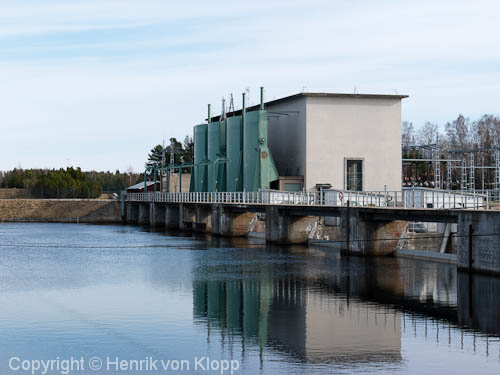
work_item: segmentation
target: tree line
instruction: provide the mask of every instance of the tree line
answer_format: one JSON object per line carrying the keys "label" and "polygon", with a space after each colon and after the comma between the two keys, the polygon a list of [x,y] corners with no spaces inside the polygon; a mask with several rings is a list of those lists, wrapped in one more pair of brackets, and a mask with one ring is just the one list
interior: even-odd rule
{"label": "tree line", "polygon": [[[439,145],[439,159],[450,159],[459,161],[448,163],[444,162],[440,163],[441,180],[444,188],[456,189],[460,187],[462,160],[469,167],[473,161],[475,166],[484,167],[495,167],[495,148],[500,146],[500,117],[492,115],[484,115],[474,121],[460,114],[455,120],[446,123],[442,129],[435,123],[427,122],[417,130],[411,122],[402,122],[402,136],[403,158],[433,158],[432,147],[415,148],[416,145]],[[435,181],[434,169],[429,162],[417,162],[413,163],[406,163],[403,168],[403,173],[406,180]],[[495,168],[476,168],[474,189],[488,189],[494,186]],[[446,186],[447,168],[451,166],[452,186]],[[470,176],[470,167],[467,171],[467,176]]]}
{"label": "tree line", "polygon": [[65,169],[28,169],[16,168],[10,171],[0,173],[0,187],[5,188],[19,188],[28,189],[34,197],[47,198],[97,198],[104,192],[113,192],[118,193],[141,179],[141,175],[133,173],[121,173],[118,169],[115,173],[109,172],[99,172],[93,171],[85,172],[78,168],[69,167]]}
{"label": "tree line", "polygon": [[[179,165],[183,163],[194,163],[194,142],[192,137],[186,136],[182,143],[175,138],[170,138],[170,145],[164,148],[163,146],[159,144],[150,150],[147,161],[145,164],[145,168],[151,165],[163,166],[167,166],[171,164],[171,160],[172,150],[173,150],[173,165]],[[191,168],[183,168],[183,172],[189,172]]]}
{"label": "tree line", "polygon": [[[15,168],[9,171],[0,172],[0,188],[16,188],[29,190],[33,197],[46,198],[97,198],[103,193],[119,192],[134,184],[143,181],[143,173],[125,172],[118,171],[112,172],[83,171],[79,168],[69,167],[65,169],[31,169]],[[186,136],[182,144],[174,138],[170,139],[171,144],[165,148],[161,145],[155,146],[148,155],[146,167],[152,164],[159,165],[164,161],[166,166],[170,164],[171,148],[174,152],[174,165],[194,162],[194,143],[192,137]],[[191,168],[184,168],[182,172],[190,172]]]}

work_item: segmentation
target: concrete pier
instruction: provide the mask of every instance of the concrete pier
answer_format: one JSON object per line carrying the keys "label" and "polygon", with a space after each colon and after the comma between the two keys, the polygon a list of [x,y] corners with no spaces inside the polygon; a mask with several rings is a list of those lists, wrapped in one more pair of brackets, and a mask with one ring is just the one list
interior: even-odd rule
{"label": "concrete pier", "polygon": [[196,216],[195,207],[191,205],[182,203],[180,204],[179,205],[179,229],[182,230],[192,230],[193,228],[193,224],[196,220]]}
{"label": "concrete pier", "polygon": [[150,205],[150,216],[149,214],[150,222],[150,226],[154,228],[163,227],[165,226],[165,205],[157,203],[151,202]]}
{"label": "concrete pier", "polygon": [[195,208],[195,219],[193,223],[193,229],[195,232],[206,233],[212,233],[212,207],[204,205],[197,205]]}
{"label": "concrete pier", "polygon": [[343,253],[349,254],[372,255],[385,255],[393,253],[396,249],[402,233],[406,231],[408,222],[404,221],[374,220],[371,217],[368,221],[358,210],[347,207],[343,209],[341,220],[341,249]]}
{"label": "concrete pier", "polygon": [[179,229],[180,225],[180,206],[177,204],[165,204],[165,228],[168,229]]}
{"label": "concrete pier", "polygon": [[212,221],[211,225],[213,234],[218,235],[232,237],[236,237],[247,236],[253,224],[256,220],[257,214],[252,212],[231,212],[228,208],[221,205],[213,205],[211,216]]}
{"label": "concrete pier", "polygon": [[140,203],[138,208],[138,222],[137,220],[138,225],[149,225],[150,223],[150,203]]}
{"label": "concrete pier", "polygon": [[317,227],[318,217],[308,216],[294,216],[280,210],[278,206],[268,206],[266,209],[266,241],[274,243],[287,244],[303,244],[308,242],[310,233]]}

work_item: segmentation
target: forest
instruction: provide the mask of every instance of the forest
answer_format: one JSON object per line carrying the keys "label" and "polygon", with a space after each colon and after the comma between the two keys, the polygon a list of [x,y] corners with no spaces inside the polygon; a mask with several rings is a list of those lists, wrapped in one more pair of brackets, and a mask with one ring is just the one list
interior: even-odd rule
{"label": "forest", "polygon": [[28,189],[34,197],[45,198],[97,198],[103,193],[117,193],[134,183],[141,177],[141,175],[132,173],[122,173],[118,170],[114,172],[99,172],[93,171],[85,172],[78,168],[69,167],[65,169],[28,169],[16,168],[10,171],[4,172],[0,172],[0,188],[17,188]]}
{"label": "forest", "polygon": [[[112,172],[83,171],[79,168],[69,167],[65,169],[24,169],[19,167],[5,172],[0,171],[0,188],[28,189],[33,197],[42,198],[97,198],[104,193],[118,193],[130,186],[143,180],[143,173],[125,172],[116,171]],[[169,146],[165,147],[158,145],[152,148],[145,163],[145,167],[152,164],[156,165],[169,164],[172,154],[174,164],[189,163],[193,162],[194,143],[191,137],[186,136],[183,143],[171,137]],[[187,167],[186,172],[190,171]]]}

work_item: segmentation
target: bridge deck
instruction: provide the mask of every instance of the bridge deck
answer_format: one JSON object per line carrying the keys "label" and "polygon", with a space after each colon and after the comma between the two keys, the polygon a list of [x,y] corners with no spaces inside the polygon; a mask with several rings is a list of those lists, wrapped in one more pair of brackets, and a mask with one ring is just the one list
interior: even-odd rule
{"label": "bridge deck", "polygon": [[321,194],[297,193],[279,193],[281,198],[285,197],[289,199],[278,199],[268,191],[263,192],[211,193],[142,193],[128,194],[127,202],[152,202],[160,204],[178,204],[208,206],[216,204],[224,206],[227,212],[265,212],[267,206],[275,206],[292,216],[315,216],[340,217],[345,210],[350,209],[355,210],[366,221],[390,221],[397,220],[427,222],[435,222],[458,223],[458,213],[465,210],[482,212],[487,211],[484,207],[462,208],[426,208],[404,207],[403,202],[399,202],[403,207],[398,206],[396,200],[392,204],[387,200],[380,201],[386,206],[378,206],[368,203],[361,205],[347,206],[347,201],[342,205],[332,205]]}

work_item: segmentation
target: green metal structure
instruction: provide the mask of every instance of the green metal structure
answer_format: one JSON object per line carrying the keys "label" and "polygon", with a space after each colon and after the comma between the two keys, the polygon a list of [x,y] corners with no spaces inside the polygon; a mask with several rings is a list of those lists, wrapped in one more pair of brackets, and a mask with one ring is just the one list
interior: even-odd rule
{"label": "green metal structure", "polygon": [[226,123],[223,119],[223,121],[212,122],[208,124],[208,139],[207,154],[208,158],[207,163],[208,163],[207,174],[207,192],[225,191],[225,167],[224,162],[226,158],[226,140],[225,136],[226,132]]}
{"label": "green metal structure", "polygon": [[[244,104],[241,116],[234,116],[226,118],[224,111],[224,103],[222,113],[218,121],[211,122],[210,107],[208,113],[208,124],[194,126],[194,181],[191,185],[191,191],[202,192],[219,192],[256,191],[269,188],[271,182],[278,179],[278,173],[268,146],[268,131],[267,112],[264,108],[263,91],[261,87],[261,104],[259,110],[246,113]],[[243,103],[246,101],[243,93]]]}
{"label": "green metal structure", "polygon": [[227,191],[234,192],[243,191],[243,178],[242,174],[243,158],[243,149],[242,145],[243,135],[243,121],[242,116],[235,116],[227,119],[227,155],[228,161],[226,167],[226,187]]}
{"label": "green metal structure", "polygon": [[279,176],[270,151],[268,147],[267,138],[267,111],[263,110],[248,112],[245,116],[243,128],[243,189],[246,191],[257,191],[261,189],[269,188],[272,181],[277,180]]}

